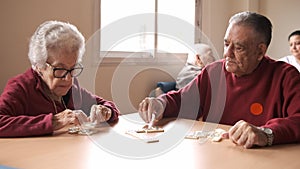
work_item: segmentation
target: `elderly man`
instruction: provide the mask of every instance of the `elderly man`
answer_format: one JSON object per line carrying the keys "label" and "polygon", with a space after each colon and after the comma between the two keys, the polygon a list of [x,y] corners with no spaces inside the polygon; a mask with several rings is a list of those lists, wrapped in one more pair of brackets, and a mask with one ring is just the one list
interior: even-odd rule
{"label": "elderly man", "polygon": [[270,146],[274,144],[282,144],[287,143],[300,142],[300,108],[299,104],[300,100],[300,77],[297,69],[290,65],[283,62],[278,62],[265,55],[271,40],[272,32],[272,25],[269,19],[259,14],[250,12],[242,12],[233,16],[229,21],[229,25],[225,34],[224,41],[224,59],[209,65],[190,83],[186,86],[178,91],[169,93],[156,98],[147,98],[142,101],[139,106],[139,114],[144,121],[149,122],[154,114],[157,121],[164,117],[177,116],[185,118],[199,119],[201,116],[204,121],[218,122],[224,124],[233,125],[227,133],[223,134],[223,138],[231,139],[233,143],[248,148],[259,146]]}

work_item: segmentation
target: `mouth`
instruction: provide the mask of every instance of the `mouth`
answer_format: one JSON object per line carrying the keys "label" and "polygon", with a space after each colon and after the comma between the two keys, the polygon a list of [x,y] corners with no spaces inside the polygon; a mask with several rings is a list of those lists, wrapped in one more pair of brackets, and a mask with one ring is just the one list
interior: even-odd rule
{"label": "mouth", "polygon": [[64,89],[68,89],[72,86],[70,85],[60,85],[57,87]]}
{"label": "mouth", "polygon": [[226,58],[226,64],[237,64],[237,62],[229,58]]}

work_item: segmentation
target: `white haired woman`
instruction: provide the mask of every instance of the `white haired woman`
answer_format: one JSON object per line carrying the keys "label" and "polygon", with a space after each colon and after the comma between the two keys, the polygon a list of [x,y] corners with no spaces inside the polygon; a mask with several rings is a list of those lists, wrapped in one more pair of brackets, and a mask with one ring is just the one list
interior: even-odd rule
{"label": "white haired woman", "polygon": [[[97,122],[111,122],[118,119],[119,111],[113,102],[104,99],[91,93],[85,89],[80,87],[76,77],[80,75],[83,70],[81,63],[83,55],[85,51],[85,41],[83,36],[74,25],[68,23],[57,21],[46,21],[39,26],[31,38],[28,55],[32,67],[25,72],[9,80],[0,98],[0,137],[18,137],[35,136],[51,134],[56,130],[58,130],[70,124],[78,123],[76,114],[72,110],[79,109],[88,114],[92,105],[96,104],[99,110],[96,116]],[[91,120],[84,115],[85,120]]]}

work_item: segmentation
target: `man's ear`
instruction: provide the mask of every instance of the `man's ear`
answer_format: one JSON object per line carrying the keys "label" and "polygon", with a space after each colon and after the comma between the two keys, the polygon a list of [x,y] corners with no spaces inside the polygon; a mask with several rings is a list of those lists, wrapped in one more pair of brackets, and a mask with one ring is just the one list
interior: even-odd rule
{"label": "man's ear", "polygon": [[205,66],[202,60],[201,59],[200,55],[199,54],[196,54],[195,58],[196,56],[195,64],[196,66],[201,67],[201,68]]}
{"label": "man's ear", "polygon": [[196,56],[196,60],[194,61],[198,62],[201,62],[201,59],[199,54],[196,54],[195,58]]}
{"label": "man's ear", "polygon": [[258,60],[263,60],[261,59],[265,56],[267,49],[267,45],[264,43],[260,43],[258,46],[258,50],[259,48],[258,53],[259,51],[258,56],[259,54]]}

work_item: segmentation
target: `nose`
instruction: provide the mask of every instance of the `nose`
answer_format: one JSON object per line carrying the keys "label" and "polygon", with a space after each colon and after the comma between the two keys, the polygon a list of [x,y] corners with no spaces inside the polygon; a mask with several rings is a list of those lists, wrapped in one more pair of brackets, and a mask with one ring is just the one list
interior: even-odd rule
{"label": "nose", "polygon": [[234,57],[234,54],[232,45],[231,45],[226,46],[225,44],[224,49],[224,58],[229,57],[231,58]]}
{"label": "nose", "polygon": [[294,42],[291,47],[291,49],[296,49],[296,44]]}
{"label": "nose", "polygon": [[71,76],[71,72],[68,72],[64,77],[63,79],[67,81],[73,80],[71,79],[74,77]]}

